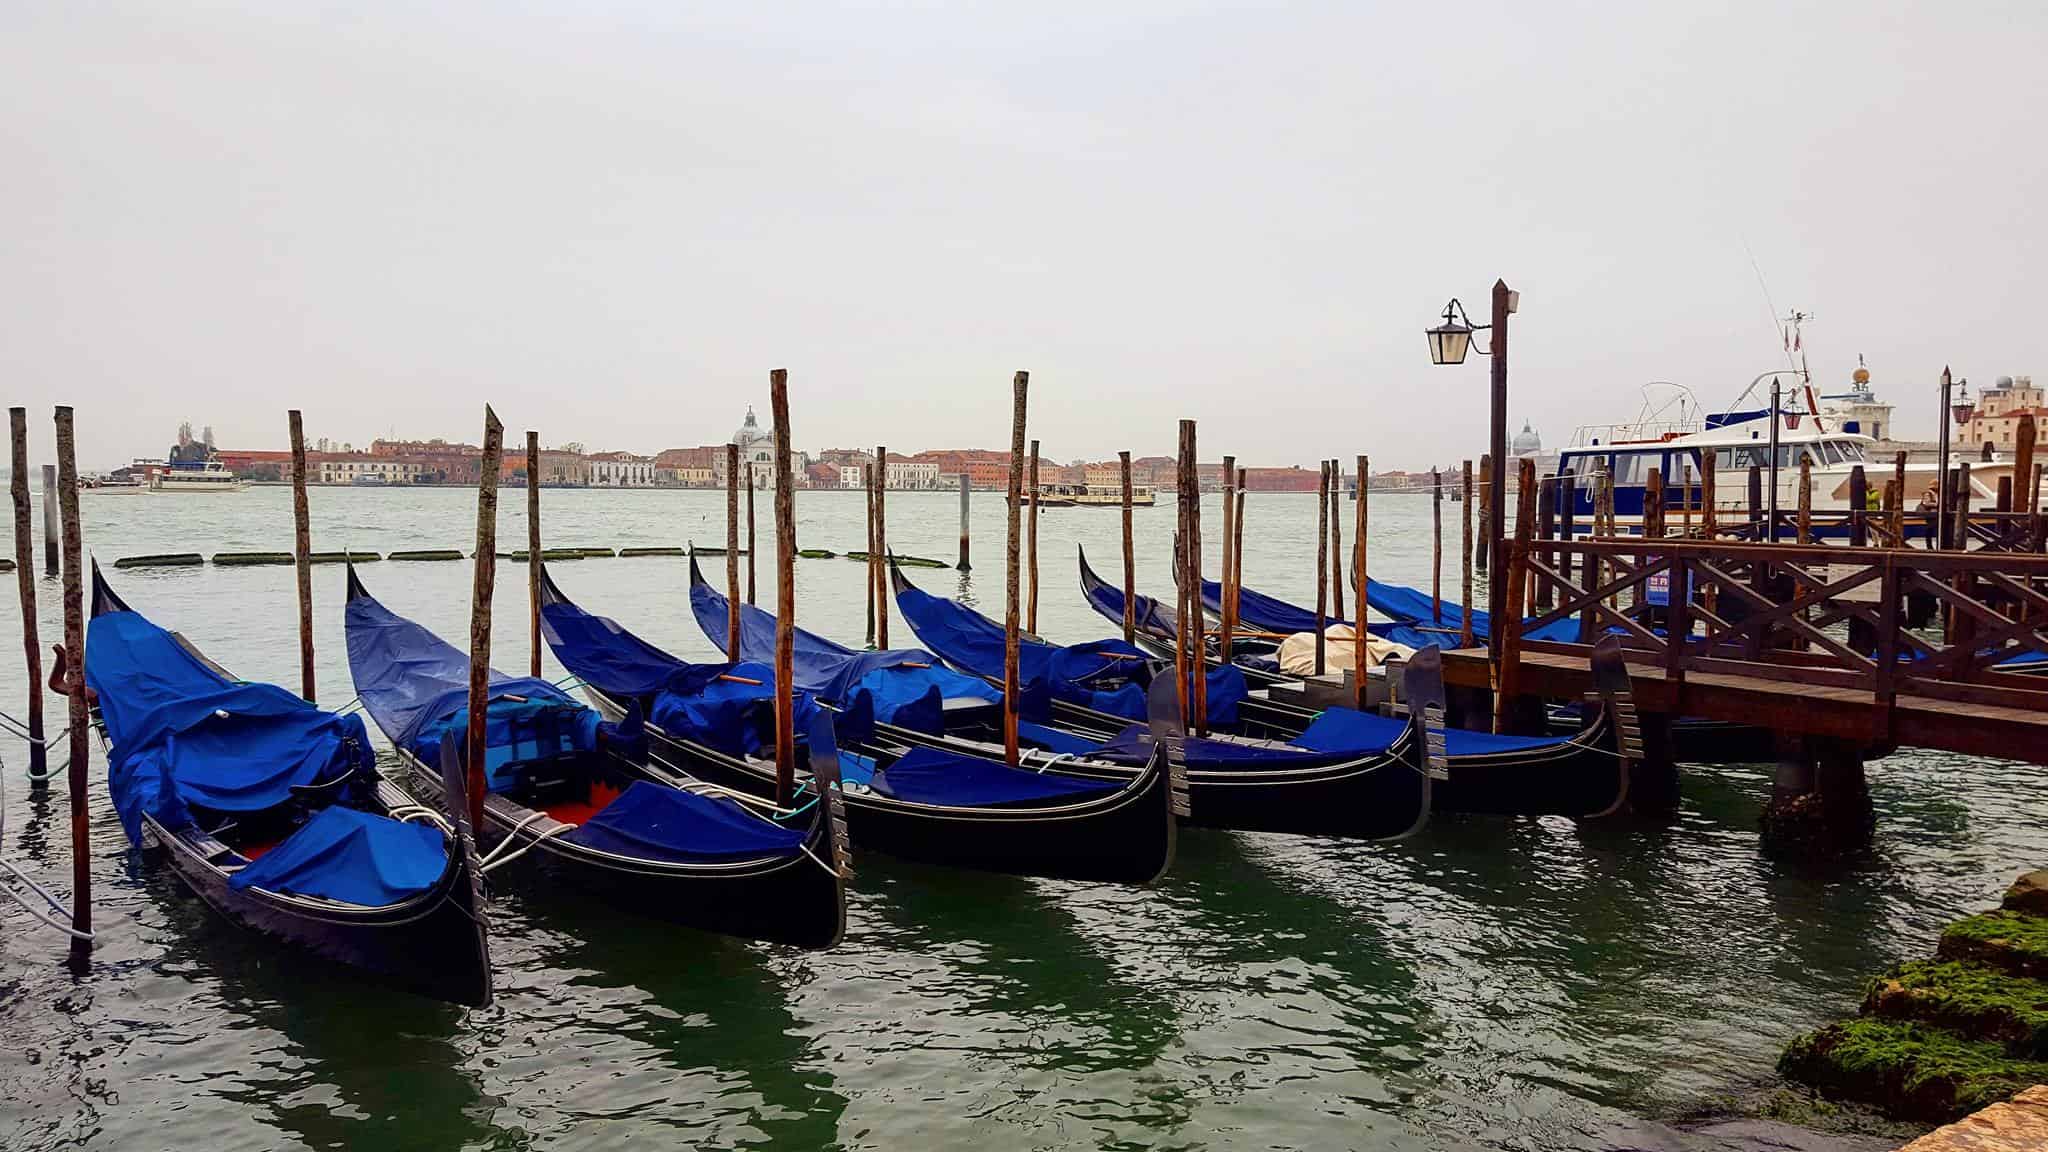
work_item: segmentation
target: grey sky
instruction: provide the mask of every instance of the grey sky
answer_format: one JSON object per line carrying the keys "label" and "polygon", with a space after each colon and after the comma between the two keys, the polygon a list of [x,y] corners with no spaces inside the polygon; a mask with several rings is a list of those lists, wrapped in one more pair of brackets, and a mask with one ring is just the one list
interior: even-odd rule
{"label": "grey sky", "polygon": [[1278,464],[1371,452],[1378,467],[1419,466],[1483,450],[1485,364],[1431,369],[1421,332],[1451,294],[1480,311],[1496,275],[1524,293],[1513,341],[1514,410],[1556,443],[1576,424],[1628,417],[1641,381],[1673,378],[1717,404],[1781,357],[1750,252],[1778,308],[1817,312],[1807,339],[1818,381],[1840,382],[1864,352],[1905,433],[1933,431],[1932,383],[1945,361],[1978,383],[2012,371],[2046,375],[2048,4],[1572,5],[1113,5],[27,4],[0,6],[0,368],[9,403],[29,404],[45,461],[50,404],[77,405],[86,467],[160,451],[187,417],[233,446],[283,446],[287,406],[304,407],[310,436],[476,436],[485,399],[517,433],[646,451],[722,440],[777,365],[790,368],[798,445],[997,446],[1006,439],[1010,372],[1034,372],[1033,432],[1055,458],[1171,452],[1174,417],[1200,418],[1204,453]]}

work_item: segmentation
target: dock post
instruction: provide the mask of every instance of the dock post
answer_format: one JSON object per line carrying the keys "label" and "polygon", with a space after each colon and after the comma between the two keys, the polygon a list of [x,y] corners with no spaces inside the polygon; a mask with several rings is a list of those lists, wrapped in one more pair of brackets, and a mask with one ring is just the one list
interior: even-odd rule
{"label": "dock post", "polygon": [[294,525],[294,554],[302,687],[302,698],[309,703],[316,703],[316,687],[311,577],[309,510],[306,482],[306,460],[301,411],[294,409],[288,411],[288,429],[293,472],[292,479]]}
{"label": "dock post", "polygon": [[[1566,469],[1558,475],[1560,498],[1558,516],[1558,534],[1560,539],[1568,544],[1576,539],[1576,517],[1577,476],[1572,470]],[[1575,557],[1568,551],[1559,555],[1558,571],[1568,583],[1574,579]]]}
{"label": "dock post", "polygon": [[72,961],[81,963],[91,948],[92,914],[88,771],[90,756],[90,733],[84,670],[84,624],[82,550],[79,519],[73,407],[59,405],[55,410],[56,454],[56,495],[60,510],[62,533],[62,570],[69,729],[68,776],[73,873],[73,933],[71,951]]}
{"label": "dock post", "polygon": [[1853,465],[1849,483],[1849,498],[1851,505],[1851,513],[1849,523],[1851,547],[1867,547],[1869,543],[1868,520],[1868,500],[1870,495],[1867,475],[1862,464]]}
{"label": "dock post", "polygon": [[1327,626],[1326,608],[1329,577],[1328,565],[1329,559],[1327,528],[1330,511],[1330,467],[1328,460],[1320,462],[1319,471],[1317,538],[1316,631],[1314,653],[1314,674],[1319,677],[1326,674],[1326,648],[1325,633]]}
{"label": "dock post", "polygon": [[1344,558],[1340,509],[1342,494],[1342,472],[1340,462],[1333,458],[1326,462],[1330,472],[1330,552],[1332,565],[1331,592],[1331,617],[1340,621],[1347,618],[1344,595],[1344,578],[1341,567],[1345,563]]}
{"label": "dock post", "polygon": [[1236,468],[1234,455],[1225,455],[1222,460],[1221,567],[1219,585],[1219,652],[1221,663],[1230,662],[1234,624],[1232,615],[1233,601],[1232,578],[1235,541]]}
{"label": "dock post", "polygon": [[1867,784],[1864,748],[1837,739],[1781,733],[1778,737],[1778,763],[1771,796],[1761,820],[1762,848],[1767,855],[1813,861],[1831,860],[1869,846],[1876,823]]}
{"label": "dock post", "polygon": [[1472,460],[1462,460],[1462,483],[1461,510],[1462,532],[1461,571],[1461,618],[1459,644],[1460,649],[1471,649],[1474,639],[1472,620],[1474,573],[1474,480]]}
{"label": "dock post", "polygon": [[[1640,539],[1644,542],[1646,549],[1665,535],[1665,491],[1661,469],[1653,468],[1646,477]],[[1636,602],[1646,615],[1655,615],[1655,607],[1651,600],[1650,589],[1647,581],[1636,586]],[[1652,561],[1652,555],[1647,551],[1638,554],[1637,563],[1640,568]]]}
{"label": "dock post", "polygon": [[1357,479],[1355,502],[1354,546],[1355,604],[1354,645],[1354,707],[1363,712],[1368,708],[1368,674],[1370,667],[1369,637],[1367,629],[1369,610],[1368,546],[1369,542],[1369,458],[1360,454],[1356,459]]}
{"label": "dock post", "polygon": [[1525,600],[1536,497],[1535,461],[1525,458],[1518,461],[1517,510],[1514,533],[1506,558],[1506,585],[1502,600],[1505,611],[1492,617],[1492,650],[1495,662],[1494,733],[1511,734],[1524,727],[1526,706],[1519,693],[1520,670],[1519,665],[1523,604]]}
{"label": "dock post", "polygon": [[1442,483],[1439,469],[1433,466],[1430,475],[1432,507],[1432,623],[1441,627],[1442,619],[1442,565],[1443,543]]}
{"label": "dock post", "polygon": [[1482,454],[1479,463],[1479,494],[1478,519],[1482,529],[1478,537],[1475,559],[1476,571],[1483,573],[1489,572],[1489,555],[1490,545],[1485,528],[1492,524],[1490,503],[1493,486],[1494,463],[1490,454]]}
{"label": "dock post", "polygon": [[1766,539],[1764,521],[1765,509],[1763,499],[1763,475],[1761,467],[1756,464],[1750,464],[1747,471],[1747,498],[1752,541],[1761,542]]}
{"label": "dock post", "polygon": [[1940,406],[1938,418],[1937,459],[1937,509],[1937,523],[1932,526],[1932,548],[1945,551],[1949,546],[1947,522],[1953,491],[1950,475],[1950,439],[1952,375],[1950,368],[1945,365],[1940,378]]}
{"label": "dock post", "polygon": [[527,430],[525,443],[526,461],[526,504],[528,527],[528,566],[530,608],[529,627],[530,654],[529,675],[538,680],[542,675],[541,590],[543,566],[540,508],[540,448],[537,430]]}
{"label": "dock post", "polygon": [[794,508],[794,479],[792,465],[792,433],[790,425],[786,369],[775,369],[770,372],[771,410],[774,426],[774,506],[777,546],[777,618],[774,662],[777,805],[788,808],[794,801],[796,760],[793,683],[793,650],[796,610],[794,586],[794,562],[798,549]]}
{"label": "dock post", "polygon": [[1643,752],[1630,760],[1627,802],[1630,811],[1640,816],[1666,818],[1676,813],[1680,803],[1680,784],[1672,731],[1672,716],[1666,713],[1640,712],[1637,717]]}
{"label": "dock post", "polygon": [[885,558],[888,552],[886,529],[887,447],[878,445],[876,451],[874,513],[874,544],[870,552],[870,569],[876,613],[876,648],[886,650],[889,646],[890,587]]}
{"label": "dock post", "polygon": [[1123,637],[1126,643],[1134,643],[1135,631],[1133,523],[1133,493],[1130,452],[1125,450],[1118,453],[1121,485],[1121,540],[1122,546],[1123,600],[1122,619]]}
{"label": "dock post", "polygon": [[56,576],[60,573],[60,544],[59,507],[60,501],[57,496],[57,469],[55,465],[43,465],[42,469],[43,517],[45,564],[45,575]]}
{"label": "dock post", "polygon": [[1201,529],[1201,483],[1196,426],[1193,420],[1183,420],[1180,426],[1187,459],[1186,466],[1189,526],[1184,540],[1185,560],[1184,594],[1188,603],[1188,617],[1191,642],[1188,659],[1191,684],[1193,735],[1207,735],[1206,619],[1201,599],[1202,550]]}
{"label": "dock post", "polygon": [[[1802,453],[1799,463],[1799,489],[1795,503],[1795,544],[1803,545],[1811,543],[1812,519],[1812,490],[1811,459]],[[1861,509],[1852,512],[1851,520],[1852,530],[1855,524],[1860,523]]]}
{"label": "dock post", "polygon": [[[739,508],[738,489],[741,473],[737,445],[730,443],[726,445],[727,468],[726,544],[727,598],[728,605],[726,658],[729,663],[738,663],[741,658],[741,635],[738,562],[738,522]],[[786,686],[778,682],[777,693],[786,692]]]}
{"label": "dock post", "polygon": [[[1536,518],[1536,539],[1546,541],[1553,539],[1555,531],[1555,507],[1558,482],[1556,477],[1545,477],[1538,480]],[[1547,582],[1533,589],[1535,608],[1547,610],[1553,605],[1552,590]]]}
{"label": "dock post", "polygon": [[1702,539],[1711,542],[1717,535],[1716,483],[1715,451],[1702,449],[1700,464],[1700,489],[1701,533]]}
{"label": "dock post", "polygon": [[866,565],[864,577],[864,600],[867,616],[866,643],[870,649],[876,648],[877,630],[877,590],[873,577],[877,551],[875,466],[871,463],[862,465],[862,476],[865,505],[865,547]]}
{"label": "dock post", "polygon": [[1023,498],[1025,435],[1027,413],[1028,372],[1019,370],[1013,376],[1013,415],[1006,504],[1007,530],[1005,574],[1004,738],[1006,763],[1013,768],[1019,764],[1020,620],[1021,505]]}
{"label": "dock post", "polygon": [[1028,566],[1028,591],[1025,630],[1035,636],[1038,630],[1039,571],[1038,558],[1039,486],[1039,440],[1033,439],[1029,443],[1028,472],[1028,531],[1027,544]]}
{"label": "dock post", "polygon": [[970,559],[970,532],[969,528],[971,479],[968,473],[959,474],[960,517],[959,550],[956,569],[961,572],[968,572],[972,570]]}
{"label": "dock post", "polygon": [[1237,472],[1237,489],[1233,519],[1233,545],[1231,559],[1231,606],[1233,625],[1241,624],[1241,603],[1243,556],[1243,528],[1246,494],[1246,470],[1240,466]]}
{"label": "dock post", "polygon": [[744,463],[744,476],[746,488],[745,513],[746,521],[745,547],[746,561],[746,602],[750,605],[756,604],[756,559],[757,553],[755,519],[755,496],[756,484],[752,459]]}
{"label": "dock post", "polygon": [[2037,433],[2037,424],[2033,415],[2028,413],[2020,416],[2014,433],[2015,447],[2014,465],[2011,475],[2013,483],[2013,510],[2025,512],[2028,516],[2025,529],[2026,534],[2023,550],[2034,548],[2036,537],[2034,516],[2038,513],[2037,501],[2029,500],[2029,486],[2033,475]]}
{"label": "dock post", "polygon": [[27,455],[26,408],[13,406],[10,411],[12,449],[10,486],[14,513],[14,545],[27,678],[26,726],[28,733],[28,759],[31,781],[45,781],[48,775],[47,752],[44,740],[44,686],[41,662],[33,562],[32,520]]}
{"label": "dock post", "polygon": [[[486,725],[488,708],[493,595],[495,576],[495,538],[498,484],[502,454],[503,427],[493,410],[486,404],[484,439],[480,468],[470,641],[465,767],[471,828],[484,829],[485,769],[487,752]],[[448,798],[451,809],[455,800]]]}

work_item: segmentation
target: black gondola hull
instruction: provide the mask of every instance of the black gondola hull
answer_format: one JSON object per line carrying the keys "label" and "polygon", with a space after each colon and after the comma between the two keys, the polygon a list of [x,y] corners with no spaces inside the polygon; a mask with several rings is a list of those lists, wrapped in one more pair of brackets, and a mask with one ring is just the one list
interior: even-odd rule
{"label": "black gondola hull", "polygon": [[170,868],[186,886],[222,916],[241,927],[332,961],[363,971],[385,985],[456,1004],[476,1006],[491,1002],[490,963],[481,941],[476,910],[470,906],[472,888],[466,867],[455,861],[434,888],[403,904],[374,910],[342,907],[256,890],[230,888],[227,874],[210,864],[186,843],[145,816],[146,836],[157,844]]}
{"label": "black gondola hull", "polygon": [[[1003,873],[1089,881],[1146,884],[1158,879],[1171,866],[1176,844],[1176,825],[1169,808],[1170,778],[1162,765],[1144,769],[1144,782],[1107,797],[1044,808],[952,808],[908,803],[848,790],[843,795],[849,837],[860,847],[908,860]],[[753,796],[773,797],[774,777],[756,765],[677,738],[650,724],[647,730],[657,758],[692,776]],[[587,686],[586,694],[607,717],[623,714],[618,702]]]}
{"label": "black gondola hull", "polygon": [[[580,850],[576,845],[551,838],[511,847],[505,856],[526,846],[524,855],[507,867],[545,869],[554,879],[628,911],[661,921],[742,938],[812,949],[829,949],[839,944],[845,929],[844,882],[820,862],[831,859],[824,820],[816,820],[806,844],[809,853],[736,862],[730,865],[695,865],[635,862]],[[487,806],[479,846],[496,853],[518,823]],[[410,755],[407,761],[415,791],[431,803],[440,803],[442,793],[439,777]],[[521,840],[536,840],[522,831]]]}

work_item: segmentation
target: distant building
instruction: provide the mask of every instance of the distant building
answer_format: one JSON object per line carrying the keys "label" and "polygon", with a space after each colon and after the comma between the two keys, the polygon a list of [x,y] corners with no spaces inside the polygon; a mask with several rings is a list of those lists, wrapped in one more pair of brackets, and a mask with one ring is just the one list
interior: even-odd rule
{"label": "distant building", "polygon": [[939,466],[934,462],[891,453],[886,464],[885,483],[890,489],[929,489],[937,487],[940,475]]}
{"label": "distant building", "polygon": [[586,458],[588,481],[593,487],[652,487],[656,482],[656,463],[654,458],[620,451],[592,454]]}
{"label": "distant building", "polygon": [[1542,456],[1543,447],[1540,435],[1532,427],[1529,421],[1525,420],[1523,429],[1511,439],[1511,454],[1518,458],[1534,458]]}
{"label": "distant building", "polygon": [[1892,428],[1891,417],[1893,406],[1878,399],[1871,385],[1871,375],[1859,354],[1859,366],[1852,375],[1852,381],[1848,391],[1821,395],[1819,399],[1820,414],[1830,427],[1867,436],[1880,441],[1886,440]]}
{"label": "distant building", "polygon": [[2048,400],[2042,389],[2034,386],[2030,376],[2000,376],[1995,383],[1981,393],[1973,407],[1968,406],[1967,385],[1962,389],[1956,404],[1969,418],[1956,421],[1957,446],[1966,451],[1979,451],[1986,446],[2009,452],[2014,449],[2019,421],[2024,416],[2033,416],[2038,423],[2048,419]]}
{"label": "distant building", "polygon": [[309,480],[326,485],[349,484],[413,484],[418,477],[421,469],[419,462],[389,457],[380,457],[367,453],[334,453],[326,455],[315,464],[310,458],[308,462]]}

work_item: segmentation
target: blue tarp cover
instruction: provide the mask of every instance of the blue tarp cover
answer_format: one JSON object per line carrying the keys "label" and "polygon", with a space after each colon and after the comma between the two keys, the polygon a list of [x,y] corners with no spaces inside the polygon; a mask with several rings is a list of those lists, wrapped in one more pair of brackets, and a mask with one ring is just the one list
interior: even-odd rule
{"label": "blue tarp cover", "polygon": [[729,799],[702,796],[637,780],[621,794],[563,838],[594,849],[637,858],[683,862],[729,860],[774,855],[795,855],[804,839],[804,829],[783,827],[760,818]]}
{"label": "blue tarp cover", "polygon": [[[1292,744],[1298,747],[1335,752],[1387,748],[1407,729],[1407,721],[1343,707],[1333,707],[1321,712]],[[1514,736],[1448,728],[1444,731],[1446,756],[1477,756],[1559,746],[1568,743],[1567,739],[1550,736]]]}
{"label": "blue tarp cover", "polygon": [[442,833],[431,825],[403,822],[338,806],[326,807],[270,851],[229,877],[229,887],[239,889],[252,887],[372,906],[395,904],[431,889],[447,868],[446,842]]}
{"label": "blue tarp cover", "polygon": [[188,803],[228,813],[270,809],[289,800],[291,786],[317,783],[375,763],[361,720],[325,712],[274,685],[231,683],[193,655],[175,637],[136,612],[101,613],[91,621],[85,661],[86,681],[95,690],[111,743],[109,788],[130,840],[140,839],[140,818],[145,812],[174,830],[191,822]]}
{"label": "blue tarp cover", "polygon": [[[963,698],[999,702],[1000,692],[985,682],[944,668],[933,654],[915,648],[860,652],[799,628],[794,630],[792,671],[795,688],[831,703],[848,703],[859,690],[870,694],[876,720],[919,730],[934,731],[941,718],[927,706],[927,697],[935,688],[942,700]],[[773,664],[776,616],[754,605],[741,605],[741,660],[763,665]],[[728,598],[701,581],[690,588],[693,614],[709,639],[722,646],[727,641]]]}
{"label": "blue tarp cover", "polygon": [[[1020,640],[1019,675],[1026,702],[1048,696],[1128,719],[1146,718],[1146,687],[1152,675],[1150,659],[1136,647],[1115,638],[1062,647],[1032,637]],[[1006,632],[1002,626],[960,603],[906,585],[896,598],[899,609],[916,634],[949,662],[989,679],[1000,680],[1004,674]],[[1220,667],[1208,672],[1208,713],[1212,723],[1232,724],[1247,688],[1241,671],[1233,667]]]}
{"label": "blue tarp cover", "polygon": [[[347,648],[354,683],[366,709],[393,743],[414,753],[431,765],[438,764],[439,737],[458,716],[467,724],[469,657],[419,624],[394,613],[370,596],[359,596],[349,601],[345,611]],[[595,748],[599,721],[595,713],[543,679],[506,676],[492,669],[489,683],[492,696],[486,719],[487,744],[493,750],[487,769],[527,751],[513,747],[517,727],[552,708],[575,713],[574,722],[550,726],[567,732],[578,751]]]}
{"label": "blue tarp cover", "polygon": [[998,762],[920,747],[872,775],[872,787],[880,794],[905,801],[940,806],[985,807],[1083,797],[1117,791],[1118,785],[1012,768]]}
{"label": "blue tarp cover", "polygon": [[[1289,634],[1316,632],[1316,614],[1312,611],[1243,587],[1239,592],[1239,608],[1241,621],[1253,629]],[[1222,604],[1222,591],[1220,582],[1204,581],[1202,594],[1205,608],[1220,615]],[[1328,619],[1325,623],[1341,623],[1341,620]]]}

